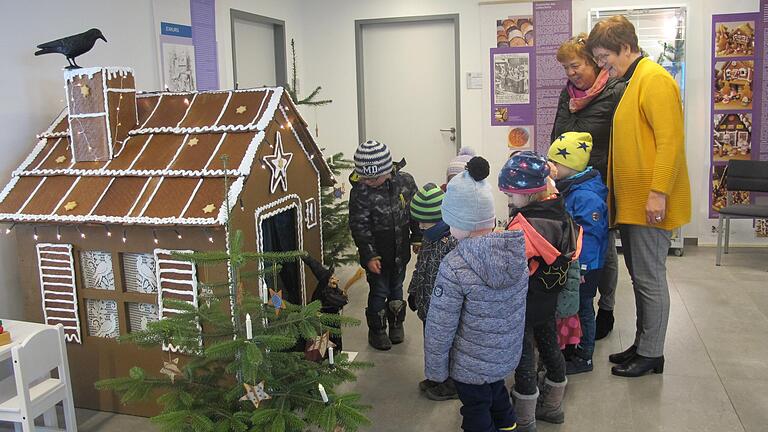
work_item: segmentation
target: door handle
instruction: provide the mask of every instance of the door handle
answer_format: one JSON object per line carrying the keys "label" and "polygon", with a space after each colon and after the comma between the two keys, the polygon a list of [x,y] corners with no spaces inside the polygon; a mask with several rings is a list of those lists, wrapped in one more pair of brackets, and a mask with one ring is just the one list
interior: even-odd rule
{"label": "door handle", "polygon": [[451,135],[450,135],[449,139],[452,141],[456,141],[456,137],[455,132],[456,134],[456,128],[454,127],[450,127],[452,128],[443,128],[439,130],[442,132],[450,132]]}

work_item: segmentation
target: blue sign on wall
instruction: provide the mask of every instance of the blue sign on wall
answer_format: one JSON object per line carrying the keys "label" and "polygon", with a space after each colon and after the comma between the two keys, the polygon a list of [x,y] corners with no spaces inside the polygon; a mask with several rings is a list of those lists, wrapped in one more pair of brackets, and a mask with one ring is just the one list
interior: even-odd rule
{"label": "blue sign on wall", "polygon": [[192,30],[191,26],[171,23],[161,22],[161,35],[182,37],[191,38],[192,36]]}

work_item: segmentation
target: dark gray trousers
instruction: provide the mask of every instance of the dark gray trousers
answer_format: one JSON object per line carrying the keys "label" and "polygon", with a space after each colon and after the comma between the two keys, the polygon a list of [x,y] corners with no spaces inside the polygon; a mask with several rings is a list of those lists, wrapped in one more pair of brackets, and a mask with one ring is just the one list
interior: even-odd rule
{"label": "dark gray trousers", "polygon": [[666,230],[652,227],[635,225],[620,225],[620,232],[624,257],[632,282],[636,305],[636,332],[634,344],[637,348],[637,354],[648,357],[657,357],[663,355],[665,338],[668,323],[670,306],[669,290],[666,278],[666,259],[671,243],[671,232]]}

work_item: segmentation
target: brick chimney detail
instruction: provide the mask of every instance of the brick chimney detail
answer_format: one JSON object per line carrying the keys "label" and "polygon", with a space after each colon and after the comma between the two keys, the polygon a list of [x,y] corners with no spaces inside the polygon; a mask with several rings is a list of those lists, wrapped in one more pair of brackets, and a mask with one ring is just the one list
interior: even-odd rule
{"label": "brick chimney detail", "polygon": [[75,162],[90,161],[107,161],[114,157],[122,148],[129,131],[137,126],[137,116],[135,82],[132,69],[120,67],[97,67],[76,69],[65,71],[65,85],[69,118],[69,132],[71,141],[72,157]]}

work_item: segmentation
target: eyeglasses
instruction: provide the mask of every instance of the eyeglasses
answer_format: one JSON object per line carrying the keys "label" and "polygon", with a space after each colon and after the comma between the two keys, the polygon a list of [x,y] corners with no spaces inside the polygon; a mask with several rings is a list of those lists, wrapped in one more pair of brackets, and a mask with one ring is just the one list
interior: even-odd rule
{"label": "eyeglasses", "polygon": [[610,57],[611,53],[605,53],[593,57],[593,60],[597,63],[605,63],[608,57]]}

